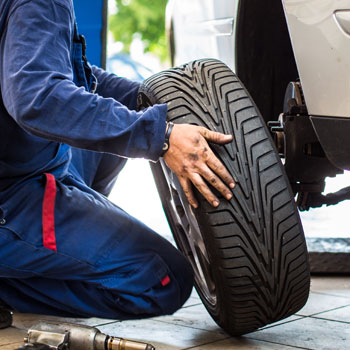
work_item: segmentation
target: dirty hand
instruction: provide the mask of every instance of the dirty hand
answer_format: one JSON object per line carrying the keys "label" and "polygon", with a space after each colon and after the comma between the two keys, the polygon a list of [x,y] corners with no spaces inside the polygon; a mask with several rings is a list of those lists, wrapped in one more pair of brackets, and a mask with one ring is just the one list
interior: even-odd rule
{"label": "dirty hand", "polygon": [[191,186],[191,182],[211,205],[215,207],[219,206],[219,199],[212,193],[205,180],[214,187],[228,200],[232,198],[231,189],[235,187],[235,182],[225,167],[212,151],[207,142],[208,141],[220,144],[225,144],[232,141],[232,135],[227,135],[209,130],[203,127],[186,124],[175,124],[170,135],[169,143],[170,147],[163,157],[166,163],[177,176],[190,204],[197,209],[198,203],[195,197]]}

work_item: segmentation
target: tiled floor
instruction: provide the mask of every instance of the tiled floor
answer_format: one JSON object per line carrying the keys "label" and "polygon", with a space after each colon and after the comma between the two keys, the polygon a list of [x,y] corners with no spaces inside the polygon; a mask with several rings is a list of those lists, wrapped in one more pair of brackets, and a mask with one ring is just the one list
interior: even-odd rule
{"label": "tiled floor", "polygon": [[[307,305],[294,316],[240,338],[233,338],[224,333],[212,320],[201,303],[195,292],[182,309],[173,315],[154,318],[146,320],[120,322],[111,320],[93,318],[89,319],[63,319],[67,322],[76,322],[98,327],[102,332],[121,337],[142,341],[153,344],[157,350],[189,349],[196,350],[224,350],[228,349],[257,350],[278,350],[303,349],[326,350],[350,350],[350,277],[313,277],[310,297]],[[0,331],[0,350],[9,350],[16,349],[22,342],[25,333],[25,329],[41,319],[54,319],[56,318],[32,315],[14,314],[14,327]]]}

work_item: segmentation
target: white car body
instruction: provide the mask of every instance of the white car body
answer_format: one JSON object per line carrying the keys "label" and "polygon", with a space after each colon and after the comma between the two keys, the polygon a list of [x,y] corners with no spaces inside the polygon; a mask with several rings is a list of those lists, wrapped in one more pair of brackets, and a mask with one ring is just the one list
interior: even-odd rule
{"label": "white car body", "polygon": [[[295,58],[308,110],[310,115],[350,118],[350,0],[282,0],[287,21]],[[235,49],[237,14],[240,0],[170,0],[167,13],[168,23],[172,21],[175,40],[175,64],[178,65],[198,58],[211,57],[219,59],[227,64],[232,70],[236,72],[236,62]]]}

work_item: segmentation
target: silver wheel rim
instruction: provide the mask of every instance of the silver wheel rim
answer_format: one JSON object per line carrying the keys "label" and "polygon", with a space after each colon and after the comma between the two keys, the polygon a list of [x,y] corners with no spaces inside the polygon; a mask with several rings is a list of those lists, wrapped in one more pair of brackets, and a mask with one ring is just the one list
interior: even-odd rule
{"label": "silver wheel rim", "polygon": [[210,267],[210,261],[203,237],[199,228],[198,222],[190,204],[189,204],[180,184],[176,176],[167,166],[163,160],[159,160],[168,186],[168,193],[169,195],[167,199],[168,207],[171,211],[171,215],[177,231],[177,243],[180,247],[182,251],[190,262],[194,270],[196,283],[202,295],[209,304],[214,307],[217,302],[216,287],[212,275]]}

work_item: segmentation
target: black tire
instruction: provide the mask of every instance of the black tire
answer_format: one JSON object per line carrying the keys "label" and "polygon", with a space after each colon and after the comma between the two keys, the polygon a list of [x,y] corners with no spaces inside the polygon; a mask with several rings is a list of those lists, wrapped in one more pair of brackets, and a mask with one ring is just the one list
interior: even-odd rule
{"label": "black tire", "polygon": [[189,259],[195,271],[197,290],[205,306],[216,322],[231,335],[242,335],[289,316],[299,310],[307,301],[310,283],[308,257],[304,235],[297,209],[284,170],[266,126],[251,98],[235,74],[222,62],[211,59],[204,59],[162,72],[147,79],[141,87],[138,100],[141,108],[158,103],[168,103],[168,119],[176,123],[188,123],[205,126],[209,129],[234,134],[234,141],[224,146],[211,145],[213,150],[226,166],[236,181],[233,197],[229,202],[217,193],[221,202],[219,208],[213,208],[197,193],[200,204],[198,209],[192,210],[187,201],[176,177],[162,160],[152,166],[159,193],[177,245]]}

